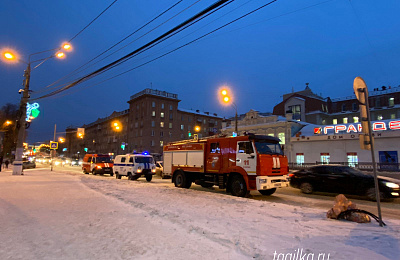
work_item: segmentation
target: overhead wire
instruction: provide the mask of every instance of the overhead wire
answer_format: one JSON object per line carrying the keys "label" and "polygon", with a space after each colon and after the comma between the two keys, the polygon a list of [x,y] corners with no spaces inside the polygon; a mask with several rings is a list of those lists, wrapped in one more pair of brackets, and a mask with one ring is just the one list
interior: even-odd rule
{"label": "overhead wire", "polygon": [[[179,0],[171,6],[143,25],[110,47],[82,65],[68,74],[64,76],[50,84],[44,87],[39,90],[33,91],[36,93],[41,93],[49,90],[50,87],[65,79],[77,74],[89,68],[91,66],[89,66],[84,69],[81,69],[84,67],[89,64],[115,47],[141,30],[162,16],[172,9],[184,0]],[[91,65],[92,66],[110,56],[110,54],[104,58]],[[171,18],[157,26],[156,28],[164,24],[171,19]],[[202,0],[198,0],[193,4],[190,7]],[[116,53],[114,51],[111,55]],[[187,8],[183,10],[187,10],[189,8]],[[154,30],[153,28],[151,31]],[[120,50],[123,48],[119,49]]]}
{"label": "overhead wire", "polygon": [[[115,78],[125,74],[131,71],[146,65],[159,59],[172,53],[197,41],[211,34],[224,28],[229,25],[238,21],[272,4],[273,3],[279,1],[277,0],[273,0],[269,2],[245,14],[221,26],[205,34],[174,49],[149,61],[148,61],[128,70],[125,71],[107,79],[97,83],[92,86],[98,85],[107,81]],[[56,92],[58,93],[50,93],[41,97],[37,98],[36,99],[36,100],[55,95],[61,92]]]}
{"label": "overhead wire", "polygon": [[214,3],[193,16],[168,31],[155,39],[142,46],[128,54],[122,57],[117,60],[106,65],[87,75],[60,89],[54,91],[50,93],[37,98],[34,100],[47,97],[61,92],[89,79],[103,71],[116,65],[130,57],[143,50],[173,33],[184,27],[194,21],[198,19],[227,2],[231,2],[235,0],[219,0]]}
{"label": "overhead wire", "polygon": [[94,22],[103,14],[113,5],[119,0],[115,0],[106,8],[97,16],[82,29],[69,40],[68,42],[71,42],[72,41],[85,30]]}

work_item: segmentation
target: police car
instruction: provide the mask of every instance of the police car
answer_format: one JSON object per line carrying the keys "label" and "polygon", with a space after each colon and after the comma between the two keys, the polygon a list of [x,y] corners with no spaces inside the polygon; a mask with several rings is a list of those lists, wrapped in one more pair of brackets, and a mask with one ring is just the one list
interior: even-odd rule
{"label": "police car", "polygon": [[147,153],[143,153],[141,154],[135,154],[117,155],[114,161],[113,170],[117,179],[121,179],[122,176],[126,176],[130,180],[135,180],[144,175],[149,183],[156,172],[156,168],[154,160],[152,156]]}

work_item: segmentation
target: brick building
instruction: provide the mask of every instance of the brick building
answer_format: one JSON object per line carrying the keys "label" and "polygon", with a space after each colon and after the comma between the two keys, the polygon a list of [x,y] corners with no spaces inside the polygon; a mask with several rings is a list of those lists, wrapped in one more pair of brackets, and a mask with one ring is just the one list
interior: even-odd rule
{"label": "brick building", "polygon": [[[195,133],[202,137],[208,136],[220,133],[222,118],[213,113],[196,110],[187,110],[178,108],[179,100],[178,95],[162,91],[150,89],[146,89],[131,96],[128,102],[129,109],[119,112],[115,112],[105,118],[100,118],[92,123],[82,126],[85,130],[85,135],[83,139],[76,138],[76,128],[67,128],[66,145],[69,156],[80,154],[84,154],[87,147],[87,153],[108,153],[121,154],[134,151],[138,152],[147,151],[154,154],[162,154],[163,146],[169,142],[192,138]],[[113,125],[116,121],[121,128],[117,132]],[[200,132],[195,131],[196,126],[200,126]],[[125,144],[125,150],[121,149],[121,144]]]}

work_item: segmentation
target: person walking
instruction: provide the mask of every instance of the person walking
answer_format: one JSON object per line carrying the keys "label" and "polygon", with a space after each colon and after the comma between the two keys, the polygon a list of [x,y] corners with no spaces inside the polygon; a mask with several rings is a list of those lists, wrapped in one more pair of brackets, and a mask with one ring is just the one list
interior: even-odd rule
{"label": "person walking", "polygon": [[8,170],[9,161],[7,158],[5,162],[4,162],[6,170],[7,168]]}

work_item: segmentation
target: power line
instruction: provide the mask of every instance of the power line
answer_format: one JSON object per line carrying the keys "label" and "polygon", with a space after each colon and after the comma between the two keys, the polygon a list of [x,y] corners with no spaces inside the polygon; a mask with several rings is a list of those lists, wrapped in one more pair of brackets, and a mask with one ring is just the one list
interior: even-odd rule
{"label": "power line", "polygon": [[88,24],[75,35],[68,41],[71,42],[73,40],[86,29],[95,21],[104,13],[114,4],[119,0],[115,0],[105,9],[97,16]]}
{"label": "power line", "polygon": [[[273,3],[279,1],[277,0],[273,0],[269,2],[243,15],[217,28],[201,36],[178,47],[151,60],[141,64],[135,67],[125,71],[121,73],[107,79],[97,83],[91,86],[93,86],[98,85],[105,82],[106,81],[113,79],[129,72],[145,65],[155,61],[176,51],[191,44],[196,42],[201,39],[211,34],[224,28],[229,25],[238,21],[260,10]],[[66,89],[56,92],[58,91],[56,91],[40,97],[35,99],[40,99],[52,96],[57,94]]]}
{"label": "power line", "polygon": [[227,2],[231,3],[235,0],[220,0],[206,8],[201,11],[185,21],[171,29],[165,33],[153,40],[142,46],[130,53],[113,62],[110,63],[85,76],[62,88],[37,98],[35,99],[39,99],[54,95],[70,88],[78,84],[95,76],[103,71],[113,67],[118,64],[132,56],[138,53],[161,40],[171,34],[179,30],[189,24],[205,15],[215,9],[216,9]]}
{"label": "power line", "polygon": [[[176,6],[184,0],[180,0],[174,4],[164,11],[134,31],[124,38],[107,49],[90,60],[76,69],[71,72],[50,84],[44,87],[40,90],[34,91],[36,93],[40,93],[45,91],[52,86],[61,81],[85,70],[103,60],[111,55],[115,53],[116,52],[114,52],[102,59],[87,67],[83,69],[82,68],[89,64],[121,43],[141,30],[147,26],[151,23],[156,20]],[[162,25],[168,21],[173,18],[171,18],[166,21],[162,23],[145,34],[140,37],[135,40],[137,40]],[[198,0],[193,4],[190,7],[202,0]],[[54,87],[58,89],[59,86]],[[188,9],[187,7],[184,11]],[[122,49],[121,47],[118,51]],[[123,47],[123,48],[127,46],[127,45]],[[179,14],[182,12],[178,13]],[[177,15],[173,16],[174,17]],[[50,88],[53,89],[55,88]]]}

